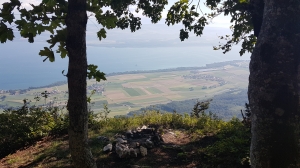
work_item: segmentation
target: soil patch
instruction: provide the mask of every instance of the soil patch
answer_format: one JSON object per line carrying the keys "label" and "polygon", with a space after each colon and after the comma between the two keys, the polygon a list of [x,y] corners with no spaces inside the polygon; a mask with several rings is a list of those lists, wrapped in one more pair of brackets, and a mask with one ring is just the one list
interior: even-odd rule
{"label": "soil patch", "polygon": [[[97,154],[95,152],[94,156],[97,162],[98,168],[170,168],[195,168],[200,166],[200,159],[197,151],[200,146],[205,146],[211,143],[213,141],[203,143],[200,141],[192,141],[193,138],[183,130],[163,129],[160,135],[163,140],[161,144],[150,149],[149,148],[146,156],[137,155],[139,157],[129,158],[119,158],[116,152],[105,153],[101,152]],[[13,168],[20,167],[24,168],[39,167],[72,167],[71,165],[70,154],[68,148],[68,136],[57,138],[45,138],[44,140],[40,141],[24,150],[21,150],[0,160],[0,168]]]}

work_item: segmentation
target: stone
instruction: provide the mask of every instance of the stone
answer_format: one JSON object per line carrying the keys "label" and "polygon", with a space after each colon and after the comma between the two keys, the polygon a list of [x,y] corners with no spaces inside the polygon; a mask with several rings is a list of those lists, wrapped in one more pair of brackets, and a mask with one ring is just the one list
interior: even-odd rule
{"label": "stone", "polygon": [[161,142],[163,142],[163,140],[161,136],[157,134],[155,134],[155,135],[151,137],[151,141],[157,146],[160,145]]}
{"label": "stone", "polygon": [[169,134],[171,134],[175,136],[175,133],[173,132],[169,132]]}
{"label": "stone", "polygon": [[103,149],[104,152],[108,152],[112,151],[112,144],[107,144],[109,145],[106,145]]}
{"label": "stone", "polygon": [[130,150],[130,156],[137,157],[137,152],[132,148],[128,149]]}
{"label": "stone", "polygon": [[117,133],[115,136],[115,138],[122,138],[124,140],[127,138],[123,135]]}
{"label": "stone", "polygon": [[154,130],[150,128],[145,128],[147,129],[142,129],[141,133],[144,134],[153,134],[154,132]]}
{"label": "stone", "polygon": [[120,158],[124,158],[128,156],[129,156],[130,151],[128,147],[124,145],[120,144],[117,143],[116,146],[116,152]]}
{"label": "stone", "polygon": [[117,137],[116,142],[122,144],[127,143],[127,141],[122,138],[118,138]]}
{"label": "stone", "polygon": [[136,148],[134,149],[135,151],[135,153],[140,154],[140,149]]}
{"label": "stone", "polygon": [[135,132],[137,133],[133,133],[133,139],[138,139],[142,137],[142,136],[141,132]]}
{"label": "stone", "polygon": [[142,146],[140,146],[140,152],[143,157],[147,155],[147,148],[146,148]]}
{"label": "stone", "polygon": [[126,133],[126,138],[128,139],[133,138],[133,132],[131,130],[127,130]]}
{"label": "stone", "polygon": [[145,143],[145,146],[148,148],[153,148],[154,145],[153,142],[148,139],[147,139]]}
{"label": "stone", "polygon": [[103,136],[98,136],[97,139],[101,142],[108,142],[109,140],[107,137]]}
{"label": "stone", "polygon": [[130,129],[123,133],[119,133],[115,134],[113,143],[108,144],[109,139],[105,137],[101,136],[98,137],[99,140],[107,142],[108,145],[104,146],[103,151],[106,152],[112,152],[110,151],[116,152],[117,156],[120,158],[134,158],[138,156],[138,155],[145,156],[147,155],[148,149],[152,148],[157,145],[161,145],[159,144],[164,141],[155,128],[148,126],[143,125],[142,128],[138,128],[130,130]]}
{"label": "stone", "polygon": [[116,152],[119,157],[122,158],[123,154],[123,149],[121,147],[117,146],[116,147]]}
{"label": "stone", "polygon": [[124,149],[128,147],[127,146],[126,144],[117,143],[116,146],[118,146]]}
{"label": "stone", "polygon": [[124,157],[129,156],[130,156],[130,149],[128,147],[124,149]]}
{"label": "stone", "polygon": [[130,142],[129,147],[130,148],[136,148],[137,146],[137,142]]}

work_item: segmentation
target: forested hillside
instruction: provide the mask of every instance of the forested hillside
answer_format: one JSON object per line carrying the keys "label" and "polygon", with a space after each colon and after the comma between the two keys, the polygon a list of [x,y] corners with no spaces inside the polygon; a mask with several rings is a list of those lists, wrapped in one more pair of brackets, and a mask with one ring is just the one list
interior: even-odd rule
{"label": "forested hillside", "polygon": [[209,97],[206,99],[201,100],[197,99],[192,99],[181,101],[173,101],[169,103],[165,104],[159,104],[139,109],[141,110],[132,111],[127,114],[128,116],[132,116],[135,114],[140,114],[148,110],[158,110],[162,112],[173,112],[175,111],[180,114],[188,113],[189,115],[192,111],[193,107],[196,103],[198,101],[203,101],[208,100],[212,98],[209,108],[207,112],[211,111],[212,112],[222,119],[226,120],[230,119],[235,116],[239,118],[241,118],[242,117],[240,111],[240,110],[244,108],[245,103],[247,103],[247,90],[245,89],[233,89],[229,91],[213,97]]}

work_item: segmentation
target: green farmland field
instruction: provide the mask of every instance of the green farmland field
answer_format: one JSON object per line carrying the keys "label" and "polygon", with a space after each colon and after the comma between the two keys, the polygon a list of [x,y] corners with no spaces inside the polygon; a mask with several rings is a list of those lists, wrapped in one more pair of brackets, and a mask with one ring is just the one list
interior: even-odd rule
{"label": "green farmland field", "polygon": [[[160,72],[145,72],[130,74],[124,74],[112,76],[108,76],[106,81],[97,82],[94,80],[87,80],[87,86],[88,96],[91,96],[91,108],[95,111],[103,111],[103,103],[107,103],[111,111],[110,116],[125,114],[129,112],[146,106],[177,101],[187,100],[192,98],[201,99],[220,94],[227,90],[239,88],[247,88],[248,84],[248,79],[249,71],[248,69],[249,61],[236,61],[236,67],[233,61],[228,63],[228,67],[225,62],[223,67],[216,67],[212,70],[203,71],[203,68],[190,70],[172,70]],[[46,91],[50,93],[49,97],[46,101],[46,103],[53,102],[59,105],[65,105],[68,99],[68,89],[66,84],[58,86],[28,90],[23,94],[16,93],[12,94],[8,92],[0,93],[0,97],[6,97],[2,101],[0,98],[0,113],[4,108],[21,106],[23,101],[22,100],[26,98],[34,103],[34,97],[42,92]],[[45,100],[43,98],[35,105],[45,105]],[[202,89],[204,85],[206,89]],[[93,95],[93,91],[96,91]]]}
{"label": "green farmland field", "polygon": [[122,88],[131,96],[138,96],[145,95],[145,91],[144,93],[141,89],[137,88]]}
{"label": "green farmland field", "polygon": [[154,87],[149,87],[151,88],[146,88],[147,90],[153,94],[157,94],[164,93],[162,91]]}

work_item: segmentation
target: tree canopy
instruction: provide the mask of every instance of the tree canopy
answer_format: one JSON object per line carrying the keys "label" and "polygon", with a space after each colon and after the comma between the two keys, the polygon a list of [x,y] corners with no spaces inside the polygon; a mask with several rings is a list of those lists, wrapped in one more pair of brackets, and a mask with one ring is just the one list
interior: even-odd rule
{"label": "tree canopy", "polygon": [[[151,18],[152,23],[156,23],[161,17],[161,13],[168,0],[142,0],[138,1],[132,0],[75,0],[44,0],[37,5],[31,4],[31,9],[23,8],[19,0],[12,0],[9,2],[3,3],[0,14],[0,39],[1,43],[14,40],[14,26],[20,33],[21,37],[28,39],[28,42],[33,43],[36,36],[44,32],[50,32],[50,37],[47,41],[50,46],[40,50],[39,55],[44,56],[44,62],[48,59],[52,62],[55,61],[54,47],[56,47],[56,52],[64,59],[67,55],[69,59],[68,73],[65,75],[68,79],[68,88],[69,98],[67,108],[69,112],[69,145],[74,167],[97,167],[92,155],[88,146],[88,117],[86,85],[86,78],[94,78],[98,81],[106,79],[103,72],[97,71],[97,65],[87,65],[86,46],[86,27],[88,18],[87,13],[95,16],[97,21],[102,27],[97,33],[99,40],[106,38],[106,29],[120,28],[122,29],[129,28],[133,32],[141,28],[141,19],[137,17],[129,10],[129,6],[135,5],[136,11],[142,10],[144,15]],[[13,14],[15,12],[19,13],[20,15]]]}
{"label": "tree canopy", "polygon": [[[299,16],[299,0],[293,0],[284,1],[278,0],[206,0],[205,5],[210,8],[211,12],[205,13],[201,12],[199,1],[195,5],[189,0],[180,0],[171,6],[167,13],[166,24],[173,25],[182,22],[183,26],[179,34],[180,40],[188,39],[190,31],[198,36],[202,35],[204,27],[208,24],[210,20],[220,15],[230,16],[232,34],[219,37],[226,42],[214,47],[215,51],[219,49],[225,53],[231,50],[232,46],[241,42],[242,48],[239,52],[241,56],[246,52],[252,53],[250,68],[249,93],[252,127],[251,161],[254,167],[269,167],[281,165],[281,167],[299,167],[300,163],[299,158],[299,97],[298,85],[299,75],[299,62],[297,57],[300,53],[297,45],[299,42],[298,38],[300,27]],[[27,38],[30,43],[34,42],[34,38],[43,32],[50,32],[49,46],[41,50],[39,54],[50,61],[55,61],[54,47],[58,47],[55,51],[63,58],[69,56],[69,70],[67,75],[69,82],[70,98],[75,98],[67,104],[72,109],[70,113],[70,120],[71,126],[75,124],[82,124],[82,128],[86,128],[86,81],[86,77],[99,79],[105,79],[104,73],[98,71],[96,65],[86,65],[86,49],[85,36],[87,17],[87,12],[95,16],[98,22],[102,27],[97,33],[99,40],[106,38],[106,30],[116,28],[130,28],[132,32],[141,28],[141,19],[128,9],[132,5],[136,11],[142,11],[143,15],[150,17],[153,24],[161,20],[161,13],[168,1],[164,0],[71,0],[43,0],[39,5],[31,5],[31,9],[22,8],[20,0],[11,0],[2,5],[0,16],[0,39],[1,43],[14,39],[14,31],[12,27],[16,27],[22,37]],[[88,164],[84,162],[75,166],[95,167],[95,164]],[[81,146],[87,145],[87,137],[85,134]],[[80,34],[76,34],[76,28],[80,28]],[[79,133],[77,129],[73,129],[74,135]],[[78,44],[72,41],[73,37],[78,40]],[[77,97],[70,93],[80,92]],[[86,129],[80,129],[81,131],[87,133]],[[21,14],[15,16],[14,11]],[[76,50],[76,47],[81,47],[81,50]],[[281,162],[282,154],[285,159]],[[74,17],[75,13],[79,18]],[[72,159],[79,163],[76,159]]]}
{"label": "tree canopy", "polygon": [[[15,27],[16,27],[22,38],[27,38],[29,43],[33,43],[36,36],[41,34],[44,32],[49,32],[50,36],[47,42],[50,45],[40,50],[39,55],[45,57],[44,61],[48,60],[54,63],[56,54],[60,55],[62,59],[67,56],[66,41],[67,35],[65,19],[67,15],[68,1],[62,0],[43,0],[39,5],[30,4],[31,9],[23,8],[20,0],[10,0],[10,2],[6,2],[2,4],[0,16],[0,39],[1,43],[13,40],[16,32]],[[141,17],[135,16],[135,12],[142,11],[144,16],[151,18],[152,23],[158,22],[161,18],[161,13],[168,2],[165,0],[142,0],[138,1],[132,0],[121,0],[123,1],[115,0],[88,0],[86,3],[86,10],[89,16],[94,16],[101,27],[96,34],[100,41],[107,37],[106,33],[108,29],[118,28],[123,29],[129,28],[133,32],[142,28]],[[101,78],[105,80],[105,74],[97,70],[97,65],[90,64],[88,67],[88,78],[96,78],[99,82]],[[130,6],[135,7],[134,12],[129,9]]]}
{"label": "tree canopy", "polygon": [[[205,4],[213,12],[203,13],[200,7],[200,0],[195,4],[187,0],[180,0],[172,5],[168,10],[167,17],[165,21],[167,25],[172,25],[180,23],[184,26],[180,31],[179,36],[182,41],[189,38],[189,32],[192,32],[198,36],[202,35],[204,27],[209,24],[210,20],[220,15],[230,16],[232,25],[230,28],[232,31],[232,35],[220,36],[219,39],[226,42],[214,47],[215,50],[221,49],[225,53],[231,50],[232,46],[242,41],[242,48],[240,51],[240,56],[247,52],[252,52],[256,42],[256,38],[253,32],[254,28],[253,23],[256,21],[250,16],[253,12],[254,4],[246,0],[228,0],[224,1],[216,0],[206,0]],[[44,32],[51,32],[48,42],[49,46],[41,50],[39,54],[45,57],[44,61],[49,59],[52,63],[55,59],[54,49],[57,45],[55,52],[63,58],[67,56],[67,51],[65,47],[66,35],[66,28],[65,21],[68,2],[61,0],[43,0],[40,4],[36,5],[31,4],[31,9],[22,8],[20,0],[12,0],[3,4],[0,16],[1,20],[0,25],[0,39],[1,43],[14,40],[14,34],[13,27],[17,28],[21,36],[28,39],[29,42],[34,42],[34,38],[38,35]],[[157,22],[162,18],[161,13],[168,2],[167,0],[143,0],[139,1],[131,0],[125,0],[121,1],[113,0],[98,1],[94,0],[89,0],[87,3],[87,11],[90,16],[95,16],[98,23],[102,26],[97,33],[97,37],[101,40],[107,37],[106,30],[116,28],[124,29],[129,28],[133,32],[141,28],[141,18],[133,14],[137,11],[143,11],[143,15],[151,18],[152,24]],[[134,11],[129,10],[128,6],[136,7]],[[20,13],[20,15],[15,15],[14,12]]]}
{"label": "tree canopy", "polygon": [[[256,37],[254,31],[253,33],[254,28],[253,23],[258,21],[253,20],[254,3],[247,0],[207,0],[203,3],[211,10],[211,12],[203,13],[200,7],[200,1],[197,1],[197,5],[191,3],[194,1],[180,0],[173,5],[168,11],[166,22],[167,25],[173,25],[178,23],[182,23],[184,27],[180,31],[180,38],[182,42],[189,37],[189,33],[192,32],[198,36],[202,35],[204,27],[209,24],[211,20],[220,15],[228,16],[232,17],[230,21],[233,24],[229,27],[232,31],[232,35],[219,36],[220,40],[224,41],[225,39],[225,44],[220,44],[214,47],[215,51],[221,49],[225,53],[231,50],[232,46],[237,44],[241,42],[242,47],[239,53],[240,53],[241,57],[246,52],[252,52],[254,48],[256,41]],[[260,27],[258,22],[257,27]]]}

